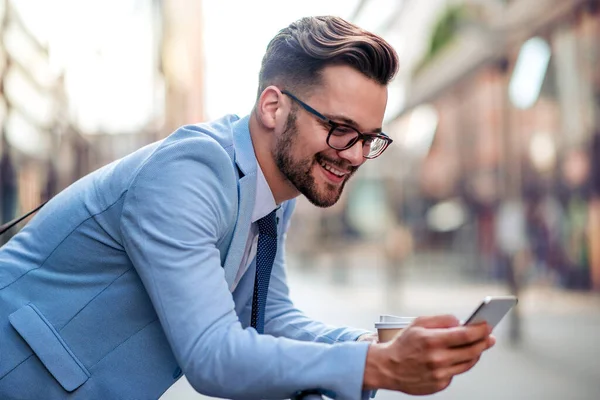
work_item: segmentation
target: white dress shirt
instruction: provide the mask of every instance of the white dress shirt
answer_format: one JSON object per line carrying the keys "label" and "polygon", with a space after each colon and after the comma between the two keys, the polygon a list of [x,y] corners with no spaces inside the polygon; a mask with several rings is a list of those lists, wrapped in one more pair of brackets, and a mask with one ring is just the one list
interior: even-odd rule
{"label": "white dress shirt", "polygon": [[258,162],[257,163],[257,182],[255,202],[252,214],[252,223],[243,256],[234,282],[230,290],[233,292],[239,283],[242,277],[255,257],[257,252],[258,236],[259,231],[257,221],[261,218],[267,215],[277,208],[274,198]]}

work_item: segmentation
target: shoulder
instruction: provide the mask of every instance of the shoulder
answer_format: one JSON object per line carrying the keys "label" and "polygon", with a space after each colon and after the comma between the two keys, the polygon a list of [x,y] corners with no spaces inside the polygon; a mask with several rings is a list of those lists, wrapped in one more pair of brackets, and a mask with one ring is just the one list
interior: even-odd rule
{"label": "shoulder", "polygon": [[213,214],[218,221],[230,220],[229,215],[235,215],[237,204],[237,195],[238,179],[233,158],[232,132],[229,125],[236,120],[231,116],[211,123],[183,126],[163,140],[145,160],[138,166],[131,179],[127,188],[129,200],[137,198],[136,207],[140,208],[141,199],[150,206],[156,208],[158,204],[168,204],[182,211],[204,210],[205,215]]}
{"label": "shoulder", "polygon": [[213,121],[200,124],[182,126],[162,141],[152,154],[140,166],[138,175],[157,174],[163,174],[170,170],[176,169],[178,173],[185,174],[180,178],[192,178],[203,172],[202,179],[210,178],[206,173],[206,167],[214,172],[214,177],[224,183],[231,183],[237,180],[234,171],[233,144],[232,124],[240,118],[232,115]]}
{"label": "shoulder", "polygon": [[160,147],[169,147],[182,142],[189,143],[206,141],[217,145],[224,149],[230,149],[233,145],[233,124],[240,119],[235,115],[227,115],[219,119],[204,123],[182,126],[166,138]]}

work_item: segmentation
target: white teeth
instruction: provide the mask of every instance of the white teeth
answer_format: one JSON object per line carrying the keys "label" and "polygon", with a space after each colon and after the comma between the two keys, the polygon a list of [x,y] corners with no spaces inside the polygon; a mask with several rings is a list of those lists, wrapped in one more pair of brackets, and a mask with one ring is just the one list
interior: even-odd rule
{"label": "white teeth", "polygon": [[334,168],[327,164],[323,163],[320,164],[320,165],[327,170],[335,175],[339,177],[342,177],[346,174]]}

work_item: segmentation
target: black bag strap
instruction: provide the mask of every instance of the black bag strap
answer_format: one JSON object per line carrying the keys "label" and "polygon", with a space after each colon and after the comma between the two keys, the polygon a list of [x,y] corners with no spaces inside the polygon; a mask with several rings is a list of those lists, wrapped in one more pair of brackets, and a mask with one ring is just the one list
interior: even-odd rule
{"label": "black bag strap", "polygon": [[47,202],[48,201],[46,201],[24,215],[6,223],[0,226],[0,235],[1,235],[20,222],[41,209]]}

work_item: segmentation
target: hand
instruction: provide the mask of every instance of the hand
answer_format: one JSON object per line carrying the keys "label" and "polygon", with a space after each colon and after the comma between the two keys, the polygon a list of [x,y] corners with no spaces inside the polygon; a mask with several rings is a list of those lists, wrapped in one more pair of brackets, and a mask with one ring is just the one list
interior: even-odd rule
{"label": "hand", "polygon": [[483,351],[487,350],[495,344],[495,339],[490,335],[491,329],[485,324],[462,326],[454,316],[446,316],[423,317],[416,319],[414,323],[404,330],[402,334],[392,341],[384,344],[373,344],[369,347],[365,370],[364,389],[387,389],[401,391],[408,394],[417,395],[431,394],[442,390],[449,386],[453,377],[469,370],[477,363]]}
{"label": "hand", "polygon": [[378,335],[377,333],[371,332],[369,333],[367,333],[360,336],[355,340],[358,342],[366,342],[377,343],[379,342]]}

